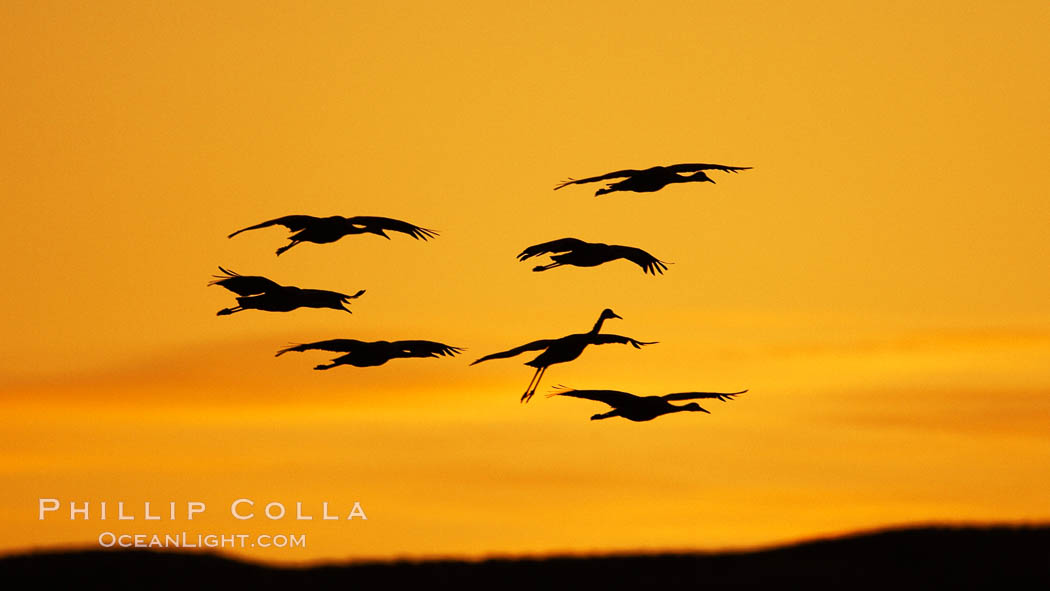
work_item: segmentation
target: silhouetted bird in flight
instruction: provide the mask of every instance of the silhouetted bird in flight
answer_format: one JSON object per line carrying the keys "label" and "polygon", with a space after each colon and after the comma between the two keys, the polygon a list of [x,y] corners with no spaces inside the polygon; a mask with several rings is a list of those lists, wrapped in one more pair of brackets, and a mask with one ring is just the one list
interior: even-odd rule
{"label": "silhouetted bird in flight", "polygon": [[390,239],[386,231],[405,233],[417,239],[427,240],[438,235],[436,231],[427,229],[405,222],[385,217],[365,216],[346,217],[336,216],[322,218],[305,215],[290,215],[271,220],[236,231],[227,237],[231,238],[242,232],[277,225],[281,225],[296,233],[290,237],[291,243],[276,250],[278,256],[301,242],[309,242],[321,244],[334,242],[347,235],[369,233],[374,234]]}
{"label": "silhouetted bird in flight", "polygon": [[219,285],[237,294],[238,307],[221,309],[216,315],[227,315],[249,309],[277,312],[287,312],[301,307],[316,308],[329,308],[351,312],[344,304],[361,296],[366,290],[361,290],[352,296],[332,291],[313,289],[304,289],[292,286],[283,286],[269,279],[259,276],[242,276],[219,266],[224,275],[214,275],[215,279],[207,285]]}
{"label": "silhouetted bird in flight", "polygon": [[564,253],[562,254],[552,254],[551,258],[554,262],[547,265],[533,267],[533,271],[538,272],[564,265],[583,267],[593,267],[611,261],[623,258],[640,266],[644,273],[661,274],[667,269],[666,263],[657,259],[639,248],[598,243],[590,243],[574,238],[564,238],[527,247],[517,258],[522,261],[532,257],[548,253]]}
{"label": "silhouetted bird in flight", "polygon": [[695,392],[672,393],[661,396],[647,396],[643,397],[624,392],[611,390],[583,390],[567,389],[549,394],[548,396],[567,396],[599,401],[613,407],[612,411],[593,415],[590,420],[600,420],[619,416],[629,420],[639,422],[648,421],[662,415],[676,412],[689,411],[710,413],[694,402],[681,406],[671,405],[669,401],[704,399],[732,400],[736,396],[744,393],[748,390],[731,393]]}
{"label": "silhouetted bird in flight", "polygon": [[521,398],[521,402],[527,402],[535,392],[544,373],[550,365],[571,361],[577,358],[588,345],[599,345],[612,343],[629,344],[636,348],[656,342],[643,342],[624,336],[608,334],[598,334],[605,320],[613,318],[622,319],[610,309],[605,309],[601,313],[594,327],[587,333],[569,335],[558,339],[548,339],[535,341],[510,350],[485,356],[474,361],[471,365],[492,359],[509,358],[528,351],[543,351],[539,356],[524,364],[537,369],[525,392]]}
{"label": "silhouetted bird in flight", "polygon": [[288,352],[301,352],[311,350],[319,350],[348,353],[332,360],[328,365],[315,365],[314,370],[326,370],[341,365],[350,365],[356,367],[369,367],[382,365],[391,359],[398,358],[453,356],[463,351],[461,347],[455,347],[436,342],[423,340],[382,341],[368,342],[351,339],[335,339],[295,345],[279,350],[275,356],[279,356]]}
{"label": "silhouetted bird in flight", "polygon": [[[597,190],[594,195],[598,196],[616,191],[649,192],[655,192],[670,184],[692,182],[715,182],[703,171],[708,170],[719,170],[727,172],[736,172],[749,169],[752,167],[739,167],[710,164],[696,163],[692,164],[680,164],[668,166],[658,166],[642,170],[627,169],[578,180],[570,179],[556,186],[555,190],[574,184],[581,184],[625,177],[622,181],[609,184],[605,187]],[[680,173],[695,173],[687,176]]]}

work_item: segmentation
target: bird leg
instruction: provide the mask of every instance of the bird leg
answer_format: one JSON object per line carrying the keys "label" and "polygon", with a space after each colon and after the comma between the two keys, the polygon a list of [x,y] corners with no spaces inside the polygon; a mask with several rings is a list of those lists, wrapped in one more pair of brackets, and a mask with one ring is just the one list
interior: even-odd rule
{"label": "bird leg", "polygon": [[544,367],[538,368],[524,395],[522,396],[521,401],[523,403],[527,403],[535,393],[536,389],[542,378],[548,366],[542,366]]}
{"label": "bird leg", "polygon": [[[549,366],[545,366],[539,376],[536,383],[533,387],[532,394],[535,394],[535,392],[538,387],[538,386]],[[533,395],[530,395],[530,400],[532,396]]]}
{"label": "bird leg", "polygon": [[293,240],[287,245],[276,250],[276,255],[279,256],[284,252],[293,247],[302,241],[297,240]]}
{"label": "bird leg", "polygon": [[565,263],[556,262],[543,266],[536,266],[531,270],[535,272],[539,272],[543,271],[563,265]]}
{"label": "bird leg", "polygon": [[537,378],[540,374],[543,368],[541,367],[536,370],[533,375],[527,387],[525,392],[522,396],[520,400],[522,403],[526,402],[529,397]]}
{"label": "bird leg", "polygon": [[221,310],[217,312],[216,316],[229,315],[244,310],[244,308],[240,306],[233,308],[226,308]]}

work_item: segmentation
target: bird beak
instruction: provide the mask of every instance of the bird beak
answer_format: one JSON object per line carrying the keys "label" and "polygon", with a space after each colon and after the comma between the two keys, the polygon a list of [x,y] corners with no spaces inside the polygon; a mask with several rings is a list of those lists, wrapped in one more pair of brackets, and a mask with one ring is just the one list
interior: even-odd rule
{"label": "bird beak", "polygon": [[622,317],[614,313],[612,314],[612,318],[620,319],[624,319]]}

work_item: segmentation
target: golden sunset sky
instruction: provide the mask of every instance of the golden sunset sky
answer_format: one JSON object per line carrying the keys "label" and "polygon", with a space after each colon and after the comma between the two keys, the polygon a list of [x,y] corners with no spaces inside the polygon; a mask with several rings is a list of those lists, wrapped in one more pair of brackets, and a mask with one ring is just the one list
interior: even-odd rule
{"label": "golden sunset sky", "polygon": [[[3,194],[5,339],[0,344],[0,552],[96,546],[99,532],[305,533],[307,549],[227,550],[228,554],[279,563],[340,559],[750,547],[863,529],[932,522],[1044,522],[1050,519],[1050,172],[1049,4],[1045,2],[605,2],[570,3],[183,2],[4,3],[0,9],[0,188]],[[207,283],[218,266],[288,284],[364,294],[348,314],[325,310],[215,316],[234,296]],[[353,235],[331,245],[303,244],[277,258],[289,234],[279,226],[226,239],[236,229],[286,214],[391,216],[441,232],[435,241]],[[606,306],[622,315],[606,331],[660,343],[640,350],[609,344],[549,370],[533,402],[520,404],[533,354],[469,367],[470,360],[531,341],[587,331]],[[677,413],[646,423],[589,420],[602,403],[545,397],[558,384],[648,395],[691,390],[750,391],[735,401],[704,403],[712,414]],[[469,349],[457,358],[395,360],[379,368],[311,370],[336,355],[314,352],[272,357],[284,345],[332,338],[435,340]],[[626,262],[537,273],[514,257],[526,246],[567,236],[641,247],[673,265],[657,278]],[[656,193],[594,196],[595,183],[550,190],[563,179],[680,162],[709,162],[754,168],[737,174],[711,173],[717,184],[676,184]],[[37,520],[38,498],[129,504],[206,501],[208,513],[193,521]],[[226,507],[241,497],[346,512],[359,501],[368,521],[232,520]]]}

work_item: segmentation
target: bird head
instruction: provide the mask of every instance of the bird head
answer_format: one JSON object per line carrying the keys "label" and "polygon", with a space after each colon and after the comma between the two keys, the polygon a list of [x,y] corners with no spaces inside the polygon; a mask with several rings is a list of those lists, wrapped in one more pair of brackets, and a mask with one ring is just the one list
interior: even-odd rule
{"label": "bird head", "polygon": [[610,309],[606,307],[602,312],[600,316],[603,319],[623,319]]}
{"label": "bird head", "polygon": [[692,411],[697,412],[697,411],[706,413],[711,414],[706,409],[702,408],[697,402],[692,402],[678,408],[683,411]]}
{"label": "bird head", "polygon": [[703,171],[697,171],[692,175],[687,178],[693,182],[710,182],[713,184],[717,184]]}
{"label": "bird head", "polygon": [[613,192],[615,190],[608,187],[604,187],[606,188],[601,188],[599,189],[595,192],[595,196],[599,196]]}

